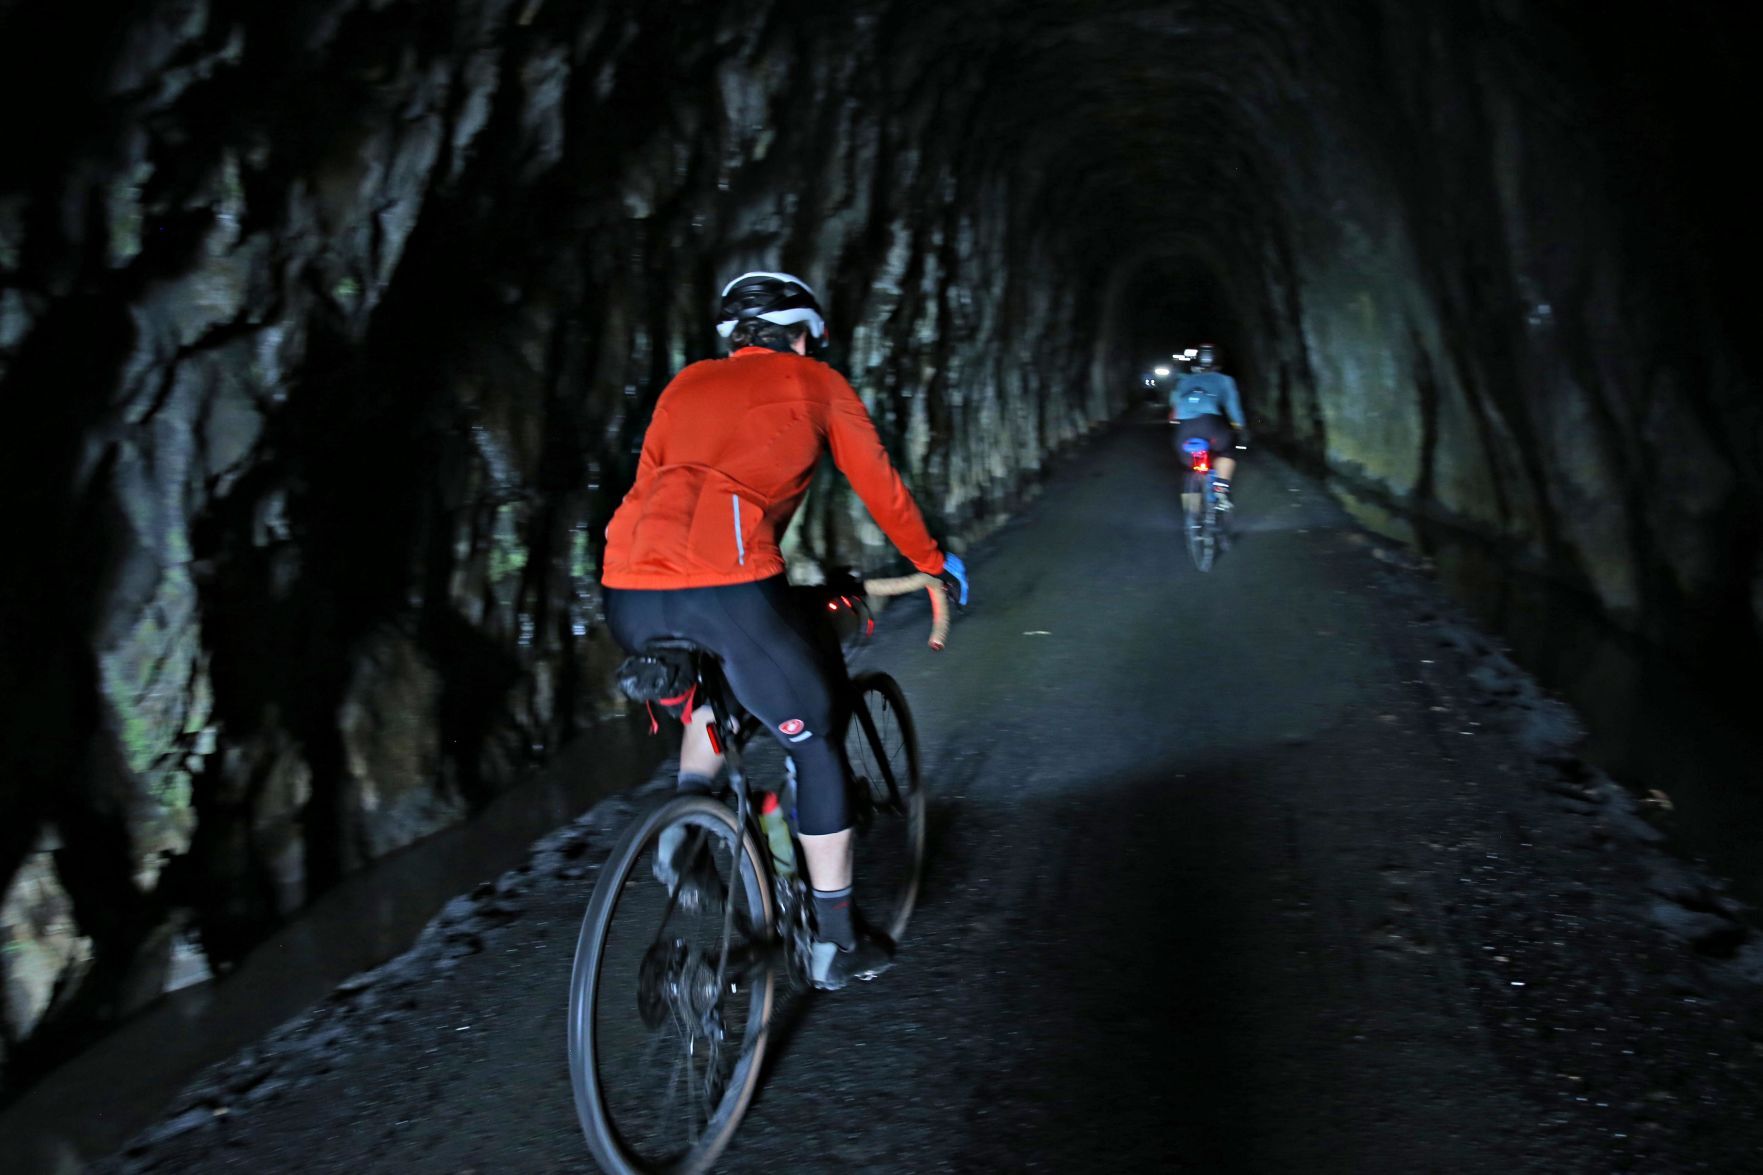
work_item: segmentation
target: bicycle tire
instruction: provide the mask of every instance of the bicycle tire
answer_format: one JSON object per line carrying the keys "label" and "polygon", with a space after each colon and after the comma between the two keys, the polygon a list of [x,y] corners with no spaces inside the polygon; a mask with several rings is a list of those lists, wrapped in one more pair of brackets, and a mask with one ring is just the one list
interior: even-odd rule
{"label": "bicycle tire", "polygon": [[[665,889],[637,868],[646,850],[667,826],[681,823],[703,829],[732,854],[737,845],[742,865],[739,885],[726,887],[730,901],[738,894],[748,909],[746,925],[769,937],[774,927],[770,872],[753,833],[739,828],[731,808],[705,796],[686,796],[662,804],[628,827],[603,866],[583,920],[571,980],[568,1027],[569,1063],[577,1113],[591,1152],[604,1170],[619,1175],[650,1171],[681,1175],[706,1171],[729,1142],[757,1089],[777,980],[769,956],[746,969],[748,1009],[739,1053],[697,1138],[676,1155],[647,1156],[627,1134],[633,1123],[614,1121],[608,1093],[626,1075],[600,1054],[614,1024],[628,1036],[639,1036],[637,1009],[608,1007],[611,1018],[603,1027],[598,1014],[606,989],[608,946],[614,918],[627,897],[666,901],[665,927],[675,908]],[[730,995],[726,981],[718,986],[701,982],[710,965],[701,959],[697,970],[675,988],[698,994],[714,986],[718,1009]],[[635,977],[639,1004],[654,947],[650,946]],[[698,1060],[688,1048],[685,1063],[688,1078],[694,1081]],[[712,1067],[716,1062],[716,1046],[705,1040]],[[725,915],[723,959],[730,956]],[[621,954],[628,955],[635,945],[620,942]],[[661,1029],[651,1027],[651,1039],[659,1039]],[[665,1027],[679,1028],[678,1018]]]}
{"label": "bicycle tire", "polygon": [[1188,553],[1197,570],[1204,572],[1210,571],[1215,553],[1215,539],[1211,531],[1214,508],[1209,501],[1208,485],[1205,480],[1209,475],[1191,472],[1186,475],[1182,495],[1184,536]]}
{"label": "bicycle tire", "polygon": [[871,919],[871,925],[898,944],[914,909],[922,880],[926,838],[926,798],[915,726],[902,689],[889,674],[867,671],[853,677],[853,715],[847,729],[845,747],[853,780],[854,876],[857,897]]}

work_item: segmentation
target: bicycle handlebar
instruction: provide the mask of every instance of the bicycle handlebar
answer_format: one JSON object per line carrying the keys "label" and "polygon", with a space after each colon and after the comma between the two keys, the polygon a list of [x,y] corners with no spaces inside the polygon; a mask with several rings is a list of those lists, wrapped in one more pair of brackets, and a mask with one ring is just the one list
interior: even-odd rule
{"label": "bicycle handlebar", "polygon": [[931,598],[932,622],[929,646],[933,651],[942,651],[946,646],[950,623],[950,606],[944,584],[939,577],[923,573],[915,573],[906,576],[866,580],[863,586],[873,609],[883,598],[906,595],[921,588],[927,590]]}

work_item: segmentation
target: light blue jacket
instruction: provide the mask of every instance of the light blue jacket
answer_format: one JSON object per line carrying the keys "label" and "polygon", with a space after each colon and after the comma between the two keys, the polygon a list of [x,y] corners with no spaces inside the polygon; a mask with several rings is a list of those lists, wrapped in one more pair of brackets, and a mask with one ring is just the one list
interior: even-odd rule
{"label": "light blue jacket", "polygon": [[1235,427],[1245,423],[1237,385],[1232,377],[1216,371],[1209,371],[1184,375],[1170,394],[1170,406],[1178,421],[1209,414],[1224,416]]}

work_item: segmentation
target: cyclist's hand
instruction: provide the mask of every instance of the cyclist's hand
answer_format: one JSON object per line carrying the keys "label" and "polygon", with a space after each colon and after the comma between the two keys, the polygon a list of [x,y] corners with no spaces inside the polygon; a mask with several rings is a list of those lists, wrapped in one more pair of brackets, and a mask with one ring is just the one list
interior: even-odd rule
{"label": "cyclist's hand", "polygon": [[964,561],[957,555],[949,553],[945,555],[945,565],[940,577],[944,583],[956,590],[958,603],[963,607],[967,606],[969,595],[969,580]]}

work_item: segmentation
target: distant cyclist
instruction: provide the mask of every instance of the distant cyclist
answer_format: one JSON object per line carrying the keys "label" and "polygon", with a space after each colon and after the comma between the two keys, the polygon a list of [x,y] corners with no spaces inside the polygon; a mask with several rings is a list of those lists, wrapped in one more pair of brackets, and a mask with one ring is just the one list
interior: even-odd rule
{"label": "distant cyclist", "polygon": [[1190,373],[1183,376],[1170,394],[1170,421],[1178,423],[1174,443],[1178,452],[1189,438],[1200,437],[1207,441],[1212,453],[1212,466],[1219,510],[1231,509],[1231,484],[1237,462],[1232,454],[1246,431],[1238,387],[1233,378],[1217,370],[1217,350],[1211,343],[1199,346],[1190,366]]}
{"label": "distant cyclist", "polygon": [[[821,988],[837,988],[886,968],[892,948],[866,930],[852,908],[852,834],[847,802],[849,777],[835,683],[845,666],[826,651],[788,587],[780,541],[827,451],[886,535],[917,569],[954,583],[967,603],[967,573],[961,559],[938,548],[887,453],[863,404],[842,374],[806,353],[809,345],[824,346],[827,332],[820,305],[808,284],[786,273],[745,273],[724,287],[718,331],[734,348],[728,357],[697,362],[683,369],[660,394],[645,436],[635,482],[608,524],[602,586],[609,629],[633,653],[653,638],[686,638],[717,657],[738,701],[767,727],[796,765],[798,830],[812,887],[816,929],[810,979]],[[686,715],[678,769],[681,790],[710,790],[723,763],[705,731],[713,716],[707,704]],[[677,826],[664,831],[656,862],[657,876],[675,885],[692,847]]]}

